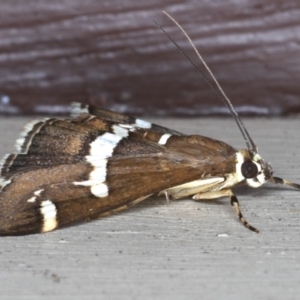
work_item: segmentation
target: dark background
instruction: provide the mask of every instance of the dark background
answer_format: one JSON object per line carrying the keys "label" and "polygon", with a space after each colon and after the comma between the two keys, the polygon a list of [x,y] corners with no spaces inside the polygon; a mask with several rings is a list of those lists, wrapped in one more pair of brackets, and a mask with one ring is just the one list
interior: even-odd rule
{"label": "dark background", "polygon": [[183,35],[160,11],[166,10],[181,23],[191,37],[239,112],[250,114],[279,115],[300,112],[300,2],[293,0],[262,1],[250,0],[179,1],[171,0],[160,1],[156,0],[139,1],[133,0],[60,0],[48,1],[26,0],[0,0],[0,110],[1,114],[68,113],[70,101],[79,101],[133,114],[174,115],[199,115],[225,112],[223,105],[189,63],[151,20],[156,20],[191,57],[194,61],[198,61]]}

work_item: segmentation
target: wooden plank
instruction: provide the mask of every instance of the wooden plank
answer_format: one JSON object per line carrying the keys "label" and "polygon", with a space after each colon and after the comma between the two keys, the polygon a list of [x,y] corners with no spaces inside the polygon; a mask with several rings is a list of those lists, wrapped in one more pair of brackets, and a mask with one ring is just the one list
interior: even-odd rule
{"label": "wooden plank", "polygon": [[224,88],[239,110],[246,113],[279,114],[299,112],[300,76],[299,52],[300,38],[300,2],[294,0],[260,1],[198,1],[188,0],[183,3],[175,0],[162,1],[108,0],[79,0],[27,1],[12,0],[1,2],[0,17],[0,113],[66,113],[71,101],[89,102],[124,112],[178,115],[191,115],[217,113],[224,113],[223,105],[216,99],[215,95],[189,63],[151,20],[159,22],[193,59],[198,65],[198,60],[182,34],[160,11],[164,9],[171,13],[186,29]]}

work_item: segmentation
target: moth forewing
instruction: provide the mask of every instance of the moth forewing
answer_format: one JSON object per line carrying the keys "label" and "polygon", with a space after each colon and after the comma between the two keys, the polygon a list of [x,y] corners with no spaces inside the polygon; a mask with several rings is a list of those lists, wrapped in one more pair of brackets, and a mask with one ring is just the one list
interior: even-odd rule
{"label": "moth forewing", "polygon": [[[243,182],[255,187],[269,180],[274,182],[287,184],[286,181],[271,177],[272,171],[259,155],[248,150],[237,151],[229,145],[207,137],[196,135],[189,136],[148,122],[117,114],[114,121],[114,113],[98,108],[76,104],[77,117],[65,120],[51,119],[31,123],[27,125],[18,142],[18,153],[5,156],[1,166],[0,221],[0,235],[15,235],[49,231],[62,227],[108,215],[130,207],[154,194],[164,193],[175,199],[191,196],[196,200],[211,199],[228,196],[243,224],[251,230],[258,231],[246,222],[241,213],[237,199],[230,189],[237,184]],[[85,109],[80,113],[79,107]],[[95,116],[89,113],[95,111]],[[296,184],[291,185],[298,188]]]}
{"label": "moth forewing", "polygon": [[[50,119],[31,123],[26,126],[18,142],[17,154],[6,156],[3,161],[1,168],[1,180],[3,188],[0,197],[0,234],[5,235],[25,234],[50,231],[57,228],[96,218],[100,215],[107,214],[127,208],[154,193],[158,193],[170,186],[174,186],[200,178],[205,173],[211,173],[211,165],[204,156],[206,148],[202,146],[204,153],[198,153],[199,160],[194,158],[201,143],[217,143],[216,141],[194,136],[188,137],[183,135],[181,140],[178,132],[131,117],[123,117],[124,123],[119,123],[120,117],[117,113],[116,123],[111,112],[109,120],[83,113],[75,119],[60,120],[56,119]],[[217,161],[226,168],[226,158],[219,154]],[[188,150],[180,145],[189,144]],[[232,148],[227,147],[225,152]]]}

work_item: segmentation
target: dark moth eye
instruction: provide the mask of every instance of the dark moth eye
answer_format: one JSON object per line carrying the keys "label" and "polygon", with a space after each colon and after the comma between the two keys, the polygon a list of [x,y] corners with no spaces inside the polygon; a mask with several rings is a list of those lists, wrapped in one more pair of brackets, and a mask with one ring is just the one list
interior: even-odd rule
{"label": "dark moth eye", "polygon": [[258,169],[256,165],[253,161],[249,160],[246,160],[242,165],[241,169],[242,175],[246,178],[255,178],[258,173]]}

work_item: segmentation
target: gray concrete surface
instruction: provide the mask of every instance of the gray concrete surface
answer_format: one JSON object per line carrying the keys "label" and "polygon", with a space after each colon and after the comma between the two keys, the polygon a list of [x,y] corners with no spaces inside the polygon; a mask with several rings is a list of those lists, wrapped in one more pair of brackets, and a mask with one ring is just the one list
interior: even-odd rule
{"label": "gray concrete surface", "polygon": [[[262,233],[256,234],[244,228],[238,221],[227,199],[211,202],[197,203],[191,200],[172,201],[168,207],[164,198],[160,197],[150,199],[123,213],[89,223],[45,234],[17,237],[0,237],[0,299],[186,299],[300,299],[300,191],[269,184],[259,189],[239,188],[236,193],[241,203],[243,212],[249,222],[260,229]],[[300,141],[299,137],[300,123],[299,118],[287,119],[275,119],[246,119],[245,122],[260,150],[261,155],[271,162],[277,175],[300,183]],[[203,118],[194,120],[172,119],[150,120],[187,133],[196,133],[220,139],[237,147],[244,147],[244,143],[232,119],[219,119]],[[2,118],[0,122],[1,142],[0,155],[11,152],[18,131],[28,119],[22,118]]]}

